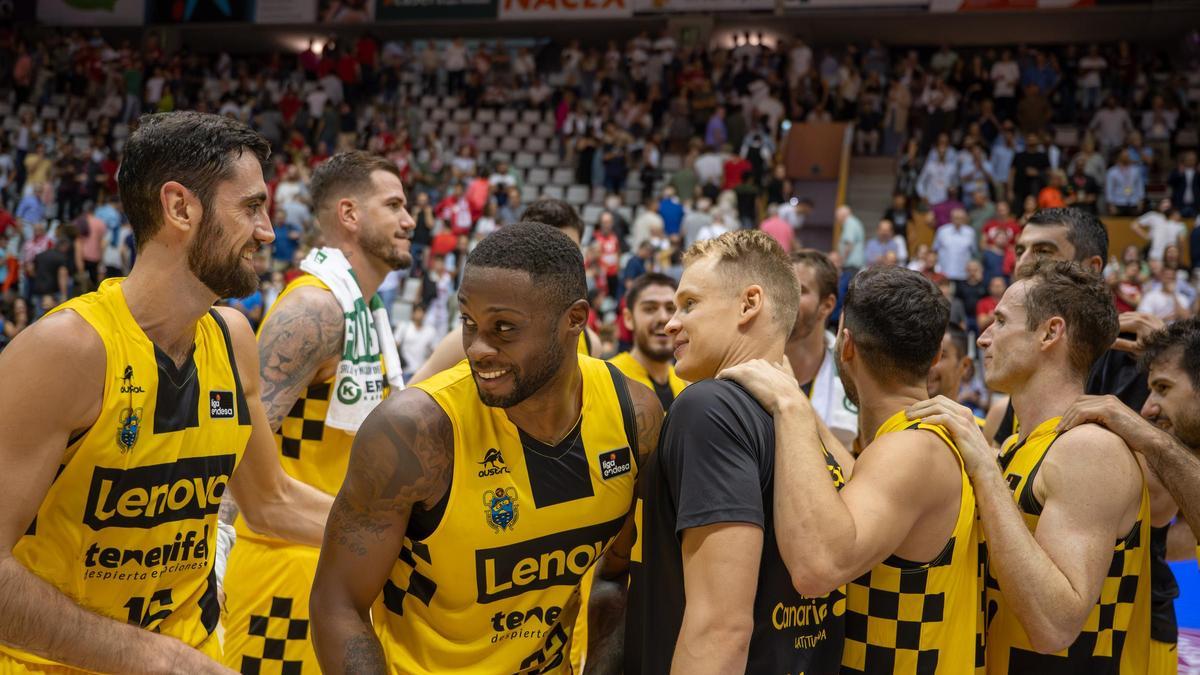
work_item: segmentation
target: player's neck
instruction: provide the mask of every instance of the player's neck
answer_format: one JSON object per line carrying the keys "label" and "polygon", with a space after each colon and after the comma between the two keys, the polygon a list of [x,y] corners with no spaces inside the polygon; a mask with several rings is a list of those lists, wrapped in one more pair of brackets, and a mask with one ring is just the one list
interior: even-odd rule
{"label": "player's neck", "polygon": [[1085,388],[1084,383],[1064,369],[1042,368],[1022,384],[1013,387],[1010,398],[1019,428],[1020,438],[1023,439],[1038,426],[1047,420],[1063,415],[1079,396],[1083,395]]}
{"label": "player's neck", "polygon": [[925,383],[906,385],[889,384],[882,385],[866,378],[860,378],[867,380],[855,382],[859,388],[859,439],[860,447],[867,447],[875,438],[880,427],[894,415],[915,403],[929,398]]}
{"label": "player's neck", "polygon": [[352,269],[363,298],[369,303],[371,299],[376,293],[389,271],[376,261],[367,257],[358,247],[347,245],[339,245],[338,247],[346,258]]}
{"label": "player's neck", "polygon": [[569,433],[579,419],[582,407],[582,375],[576,359],[572,357],[554,376],[535,393],[520,403],[505,410],[506,415],[512,423],[527,434],[548,445],[554,446]]}
{"label": "player's neck", "polygon": [[783,359],[785,344],[782,340],[772,340],[760,339],[747,335],[733,345],[730,352],[724,357],[715,374],[719,374],[722,370],[757,359],[767,360],[772,363],[781,363]]}
{"label": "player's neck", "polygon": [[633,358],[637,362],[645,369],[652,380],[660,384],[664,384],[668,382],[670,369],[669,361],[657,361],[651,358],[635,344],[630,353]]}
{"label": "player's neck", "polygon": [[798,382],[803,385],[812,382],[817,377],[826,355],[825,331],[819,326],[813,329],[808,336],[789,341],[785,347],[785,353],[793,369],[794,374]]}
{"label": "player's neck", "polygon": [[218,298],[187,269],[186,256],[157,246],[147,246],[121,287],[128,308],[135,321],[149,339],[179,365],[186,359],[195,341],[196,324],[211,308]]}

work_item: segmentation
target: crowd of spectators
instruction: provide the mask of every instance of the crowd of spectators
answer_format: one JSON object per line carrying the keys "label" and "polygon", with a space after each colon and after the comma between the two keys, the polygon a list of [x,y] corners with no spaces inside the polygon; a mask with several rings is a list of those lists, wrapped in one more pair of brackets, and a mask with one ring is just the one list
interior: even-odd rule
{"label": "crowd of spectators", "polygon": [[[227,300],[257,323],[320,236],[308,201],[307,180],[312,168],[337,151],[359,147],[390,157],[402,172],[416,223],[414,269],[389,276],[380,292],[392,312],[407,371],[415,368],[455,319],[454,297],[465,254],[490,231],[520,219],[526,203],[545,194],[533,171],[565,171],[589,227],[582,242],[597,330],[611,351],[629,338],[616,318],[626,282],[650,270],[679,275],[682,251],[695,242],[735,228],[762,227],[790,251],[814,242],[804,228],[814,206],[777,160],[792,122],[853,122],[855,153],[896,157],[895,195],[871,237],[849,207],[838,208],[834,258],[845,277],[870,264],[904,264],[933,276],[956,300],[956,317],[972,330],[981,330],[1011,274],[1021,222],[1037,208],[1070,205],[1106,215],[1139,216],[1131,227],[1148,241],[1106,270],[1118,302],[1172,319],[1195,312],[1196,292],[1182,260],[1196,261],[1200,186],[1194,153],[1200,74],[1194,59],[1127,44],[919,51],[882,45],[813,48],[799,40],[704,50],[684,47],[667,33],[598,45],[493,40],[381,41],[368,33],[338,41],[312,40],[302,52],[238,56],[189,50],[165,51],[150,34],[141,45],[107,42],[99,32],[63,32],[26,40],[9,33],[0,50],[0,345],[57,303],[129,270],[137,254],[114,185],[123,142],[140,114],[184,108],[231,115],[261,131],[275,150],[267,170],[276,242],[258,261],[263,287],[250,297]],[[476,110],[526,115],[549,142],[536,167],[520,166],[476,120]],[[926,244],[914,233],[922,227],[934,234]]]}

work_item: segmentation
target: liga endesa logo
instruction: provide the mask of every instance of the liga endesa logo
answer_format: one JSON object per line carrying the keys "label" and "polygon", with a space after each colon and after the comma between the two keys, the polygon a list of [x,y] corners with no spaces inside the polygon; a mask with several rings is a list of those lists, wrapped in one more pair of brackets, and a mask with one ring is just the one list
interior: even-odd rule
{"label": "liga endesa logo", "polygon": [[111,527],[138,528],[147,529],[162,523],[203,518],[218,511],[221,498],[236,462],[236,455],[228,454],[204,457],[184,458],[172,463],[151,465],[121,469],[98,467],[94,469],[83,519],[84,524],[96,531]]}
{"label": "liga endesa logo", "polygon": [[623,516],[611,521],[542,537],[511,545],[475,551],[478,603],[485,603],[520,595],[528,591],[548,588],[554,586],[574,586],[599,557],[618,532],[625,518]]}

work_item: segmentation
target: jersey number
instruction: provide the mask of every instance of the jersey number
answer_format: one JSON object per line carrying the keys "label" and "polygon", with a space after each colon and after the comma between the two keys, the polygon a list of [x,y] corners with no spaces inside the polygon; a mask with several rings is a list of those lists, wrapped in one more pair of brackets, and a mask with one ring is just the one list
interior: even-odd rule
{"label": "jersey number", "polygon": [[[147,603],[145,597],[133,596],[124,606],[129,610],[128,614],[127,623],[149,630],[158,632],[159,624],[169,616],[173,610],[169,606],[173,604],[170,588],[155,591]],[[157,605],[158,611],[154,611]]]}

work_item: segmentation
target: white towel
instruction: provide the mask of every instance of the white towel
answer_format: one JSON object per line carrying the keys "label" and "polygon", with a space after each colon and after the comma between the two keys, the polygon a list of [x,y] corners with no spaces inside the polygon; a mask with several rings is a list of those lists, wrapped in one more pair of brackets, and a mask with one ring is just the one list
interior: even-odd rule
{"label": "white towel", "polygon": [[355,434],[365,418],[384,397],[384,368],[392,392],[401,391],[404,387],[398,351],[391,332],[387,311],[378,296],[372,297],[369,307],[363,298],[352,268],[341,251],[335,248],[326,247],[312,250],[300,266],[302,270],[315,276],[328,286],[341,306],[345,316],[345,331],[343,355],[337,367],[325,422],[329,426]]}

